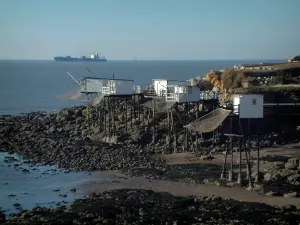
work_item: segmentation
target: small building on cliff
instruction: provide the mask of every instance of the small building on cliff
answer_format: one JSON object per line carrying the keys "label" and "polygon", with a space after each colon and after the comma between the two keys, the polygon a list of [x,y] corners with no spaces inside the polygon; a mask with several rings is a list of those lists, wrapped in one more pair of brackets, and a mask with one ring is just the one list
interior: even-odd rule
{"label": "small building on cliff", "polygon": [[289,62],[300,62],[300,55],[298,55],[288,61]]}

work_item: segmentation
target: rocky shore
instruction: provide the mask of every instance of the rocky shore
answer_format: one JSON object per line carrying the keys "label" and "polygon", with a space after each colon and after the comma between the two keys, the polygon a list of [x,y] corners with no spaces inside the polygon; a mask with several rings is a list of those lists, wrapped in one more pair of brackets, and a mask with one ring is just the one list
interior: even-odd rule
{"label": "rocky shore", "polygon": [[123,189],[123,190],[110,191],[99,194],[94,194],[84,199],[79,199],[74,201],[69,208],[65,207],[60,207],[56,209],[51,209],[36,207],[29,211],[24,211],[16,215],[16,219],[8,221],[4,224],[85,224],[168,224],[172,225],[179,224],[252,224],[298,224],[300,221],[300,216],[299,209],[293,206],[287,207],[273,207],[264,204],[239,202],[231,199],[222,199],[216,196],[202,197],[176,197],[166,193],[157,193],[152,191]]}
{"label": "rocky shore", "polygon": [[[63,110],[56,114],[47,114],[39,113],[13,117],[10,116],[2,117],[3,126],[0,127],[0,148],[4,151],[12,152],[20,154],[23,158],[28,160],[33,163],[51,164],[56,165],[62,168],[69,169],[90,171],[99,170],[116,170],[124,168],[141,167],[150,167],[156,165],[161,165],[163,161],[151,160],[149,156],[154,153],[152,146],[146,147],[138,146],[130,143],[126,144],[122,143],[111,144],[101,141],[101,138],[94,140],[89,136],[100,134],[96,127],[89,128],[83,115],[84,107]],[[131,136],[129,139],[135,138]]]}
{"label": "rocky shore", "polygon": [[[125,134],[123,119],[117,120],[117,135],[111,138],[109,143],[102,141],[106,138],[103,131],[97,124],[88,124],[85,118],[86,107],[76,107],[69,109],[65,109],[53,114],[41,113],[31,113],[24,116],[0,116],[0,151],[16,153],[29,163],[37,163],[55,165],[61,168],[78,171],[119,170],[130,176],[142,176],[152,179],[162,179],[198,183],[212,184],[230,186],[227,182],[219,179],[222,168],[220,164],[203,165],[198,163],[183,165],[175,164],[169,166],[164,158],[156,156],[172,153],[172,148],[165,144],[167,132],[164,128],[166,121],[166,117],[161,116],[157,118],[156,124],[157,133],[156,144],[151,144],[152,136],[146,121],[134,121],[134,129]],[[262,224],[291,224],[295,221],[300,221],[296,207],[284,208],[276,208],[265,205],[245,203],[213,197],[201,198],[181,198],[172,196],[165,193],[155,193],[150,191],[136,190],[121,190],[98,194],[94,194],[83,200],[76,200],[69,209],[62,207],[55,209],[35,208],[30,211],[20,212],[15,220],[9,221],[5,224]],[[262,163],[274,161],[262,174],[262,183],[254,187],[262,193],[274,196],[298,197],[300,192],[299,159],[291,157],[277,159],[263,158]],[[213,160],[216,155],[224,153],[227,143],[200,140],[202,145],[201,152],[196,151],[192,153],[193,157],[205,160]],[[300,142],[297,136],[292,140],[288,137],[276,133],[262,136],[261,141],[263,147],[270,147],[293,142]],[[183,146],[183,135],[179,135],[178,146]],[[250,148],[256,149],[256,141],[252,140]],[[121,112],[117,111],[116,118],[121,117]],[[235,155],[239,149],[235,147],[234,151]],[[184,152],[180,147],[177,152]],[[0,220],[5,216],[0,213]],[[254,172],[251,177],[256,177]],[[252,156],[253,161],[257,160]]]}
{"label": "rocky shore", "polygon": [[[110,138],[110,143],[104,142],[105,136],[104,131],[100,129],[99,124],[93,124],[88,123],[85,116],[87,112],[86,107],[82,106],[68,109],[64,109],[56,113],[49,114],[45,113],[31,113],[24,116],[0,116],[0,150],[12,153],[16,153],[23,157],[27,162],[55,165],[61,168],[78,171],[121,170],[128,175],[143,176],[153,179],[166,179],[190,181],[194,183],[201,182],[210,177],[203,176],[203,171],[209,170],[210,175],[215,174],[215,177],[219,177],[219,174],[222,169],[220,165],[213,165],[208,169],[207,165],[196,164],[184,165],[166,165],[165,160],[156,156],[160,154],[165,154],[172,153],[173,149],[168,146],[165,141],[168,132],[164,128],[166,118],[162,115],[158,116],[156,123],[156,144],[152,145],[152,133],[146,131],[152,128],[148,126],[147,121],[140,121],[136,118],[134,128],[126,133],[124,131],[124,125],[127,121],[117,120],[117,135]],[[216,154],[224,154],[226,147],[226,143],[218,142],[211,140],[201,140],[201,151],[192,151],[194,157],[203,159],[212,160]],[[299,137],[295,136],[292,141],[289,135],[271,134],[266,134],[261,137],[261,147],[273,147],[286,144],[290,142],[299,142]],[[292,175],[296,173],[294,169],[286,173],[281,171],[285,167],[281,162],[281,166],[276,164],[278,173]],[[178,138],[178,147],[177,152],[183,152],[182,147],[184,141],[183,134],[180,134]],[[257,144],[255,140],[252,140],[250,148],[256,149]],[[122,111],[118,110],[115,115],[116,119],[121,117]],[[238,152],[237,145],[232,151]],[[288,158],[283,161],[287,162]],[[118,105],[122,106],[122,102]]]}
{"label": "rocky shore", "polygon": [[[109,143],[105,142],[107,138],[98,123],[94,124],[88,123],[85,116],[87,112],[86,107],[82,106],[68,109],[64,109],[56,113],[49,114],[45,113],[31,113],[24,116],[0,116],[0,151],[12,152],[20,154],[24,158],[34,163],[51,164],[67,169],[91,171],[96,170],[117,170],[126,168],[147,167],[160,167],[164,165],[163,160],[154,160],[152,156],[156,154],[168,154],[173,152],[172,142],[170,148],[166,143],[167,132],[166,128],[166,115],[159,115],[156,119],[156,144],[152,144],[151,121],[149,126],[149,121],[143,121],[135,117],[133,129],[125,133],[123,124],[131,122],[119,119],[124,112],[120,109],[115,114],[117,135],[109,138]],[[218,143],[213,139],[205,140],[199,139],[198,142],[201,143],[201,151],[195,151],[194,153],[196,157],[203,155],[209,156],[224,152],[225,148],[224,140]],[[267,134],[261,138],[261,147],[267,147],[276,146],[290,142],[300,142],[297,137],[290,140],[289,135]],[[176,152],[183,152],[182,146],[184,141],[183,128],[178,125],[178,138],[177,143],[178,147]],[[256,141],[253,140],[250,147],[256,148]],[[195,150],[195,145],[191,147],[191,151]],[[236,147],[234,151],[239,150]],[[194,140],[194,144],[198,141]]]}

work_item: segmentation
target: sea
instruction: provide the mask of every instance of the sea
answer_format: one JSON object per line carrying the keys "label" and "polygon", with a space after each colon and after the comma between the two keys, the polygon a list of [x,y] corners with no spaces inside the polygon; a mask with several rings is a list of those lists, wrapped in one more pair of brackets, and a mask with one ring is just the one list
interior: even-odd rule
{"label": "sea", "polygon": [[[268,62],[279,62],[287,60],[258,60],[186,61],[110,61],[98,63],[92,62],[56,62],[52,60],[0,60],[0,115],[20,115],[24,113],[39,111],[54,112],[64,108],[84,104],[81,102],[71,102],[60,100],[57,96],[67,92],[71,92],[78,89],[78,84],[65,73],[67,71],[78,80],[83,77],[91,76],[102,77],[112,77],[126,79],[132,79],[136,85],[150,85],[153,78],[161,78],[179,80],[185,80],[199,76],[203,76],[211,70],[229,68],[237,64],[242,64]],[[68,204],[75,198],[82,197],[85,191],[80,189],[82,182],[92,182],[95,178],[89,173],[81,173],[57,171],[55,167],[36,166],[28,165],[22,161],[18,156],[13,156],[21,160],[12,163],[7,163],[8,153],[0,153],[0,211],[4,210],[7,214],[36,206],[40,206],[55,207],[58,202],[62,204]],[[60,193],[68,195],[64,198],[59,197]],[[73,188],[77,188],[76,193],[69,191]],[[16,207],[15,203],[21,204],[21,207]],[[27,168],[30,172],[28,173],[23,171]]]}
{"label": "sea", "polygon": [[82,104],[82,102],[69,102],[61,100],[56,96],[66,93],[72,92],[78,88],[78,84],[69,77],[66,73],[67,71],[78,80],[83,77],[91,76],[89,77],[112,77],[124,79],[132,79],[136,85],[150,85],[152,79],[156,78],[180,80],[184,80],[198,76],[204,76],[209,71],[217,69],[229,68],[236,64],[287,61],[285,60],[253,60],[191,61],[142,61],[138,60],[126,61],[89,62],[56,62],[53,60],[0,60],[0,115],[6,114],[15,115],[36,111],[43,111],[52,112],[63,108]]}

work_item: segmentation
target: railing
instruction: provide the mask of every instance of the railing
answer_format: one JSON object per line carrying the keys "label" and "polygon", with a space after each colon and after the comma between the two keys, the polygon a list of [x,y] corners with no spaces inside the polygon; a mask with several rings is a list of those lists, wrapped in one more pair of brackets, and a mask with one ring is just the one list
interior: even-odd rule
{"label": "railing", "polygon": [[134,85],[133,88],[133,93],[138,94],[142,93],[142,87],[139,85]]}
{"label": "railing", "polygon": [[202,91],[200,94],[200,99],[203,100],[208,100],[219,99],[219,93],[215,92],[208,92]]}
{"label": "railing", "polygon": [[157,96],[157,94],[155,90],[153,85],[149,85],[151,86],[148,86],[144,88],[143,88],[142,92],[143,92],[145,96]]}
{"label": "railing", "polygon": [[103,85],[102,90],[103,95],[108,95],[112,94],[112,92],[110,88],[111,87],[104,86]]}
{"label": "railing", "polygon": [[177,93],[167,93],[166,97],[166,101],[171,101],[178,102],[179,100],[179,94]]}

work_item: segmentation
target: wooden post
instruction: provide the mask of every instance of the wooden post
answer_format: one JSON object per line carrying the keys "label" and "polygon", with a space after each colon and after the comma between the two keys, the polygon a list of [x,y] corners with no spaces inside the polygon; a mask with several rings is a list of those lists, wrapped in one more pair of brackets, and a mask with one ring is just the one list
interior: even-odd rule
{"label": "wooden post", "polygon": [[115,101],[115,99],[116,101],[115,96],[111,97],[113,98],[113,102],[112,109],[113,107],[112,114],[112,118],[113,122],[112,120],[113,124],[113,135],[115,136],[116,135],[116,131],[115,116],[115,107],[116,109]]}
{"label": "wooden post", "polygon": [[230,142],[231,154],[231,164],[230,168],[228,181],[232,181],[233,179],[233,137],[229,137]]}
{"label": "wooden post", "polygon": [[[228,180],[231,181],[233,180],[233,137],[234,136],[229,136],[230,145],[231,153],[231,164],[229,173],[229,177]],[[230,117],[230,134],[232,135],[233,131],[232,117],[231,119]]]}
{"label": "wooden post", "polygon": [[128,117],[127,119],[128,116],[127,107],[128,109],[127,104],[127,95],[125,98],[125,130],[127,134],[128,132]]}
{"label": "wooden post", "polygon": [[145,108],[146,107],[142,106],[142,120],[144,125],[146,114],[145,116],[146,112]]}
{"label": "wooden post", "polygon": [[252,188],[253,186],[251,175],[251,166],[250,159],[250,155],[245,145],[245,155],[246,159],[247,171],[247,176],[249,184],[249,188]]}
{"label": "wooden post", "polygon": [[138,95],[138,118],[140,122],[141,120],[140,116],[141,112],[141,108],[140,105],[141,95]]}
{"label": "wooden post", "polygon": [[167,144],[170,148],[171,140],[170,142],[171,138],[170,126],[171,128],[170,123],[170,118],[169,109],[167,109],[167,130],[168,134],[167,139],[168,140]]}
{"label": "wooden post", "polygon": [[199,133],[200,132],[196,131],[196,145],[197,153],[199,150]]}
{"label": "wooden post", "polygon": [[101,112],[101,104],[99,104],[98,107],[98,115],[99,129],[101,132],[102,128],[102,123],[101,118],[102,120],[101,115],[102,117]]}
{"label": "wooden post", "polygon": [[228,150],[228,146],[227,144],[226,149],[224,160],[223,169],[221,175],[221,179],[224,179],[225,177],[226,168],[227,160]]}
{"label": "wooden post", "polygon": [[147,123],[147,127],[149,130],[150,122],[150,116],[151,112],[149,108],[148,110],[148,114]]}
{"label": "wooden post", "polygon": [[243,180],[242,173],[242,167],[241,169],[242,165],[242,141],[240,136],[239,138],[239,172],[237,182],[238,184],[242,184]]}
{"label": "wooden post", "polygon": [[260,136],[261,135],[257,134],[257,173],[255,182],[258,183],[260,182]]}
{"label": "wooden post", "polygon": [[251,143],[251,127],[250,120],[248,117],[248,149],[246,149],[247,153],[247,155],[248,162],[247,163],[248,167],[247,171],[248,171],[249,188],[252,188],[253,186],[253,184],[251,174],[251,153],[250,155],[251,149],[250,147]]}
{"label": "wooden post", "polygon": [[109,109],[108,116],[108,136],[111,137],[111,112],[112,114],[111,110],[112,106],[111,108],[111,98],[112,97],[108,96],[108,111]]}
{"label": "wooden post", "polygon": [[90,129],[90,107],[88,103],[87,108],[87,120],[88,126]]}
{"label": "wooden post", "polygon": [[188,131],[185,127],[184,136],[184,148],[183,146],[185,152],[186,151],[188,150]]}
{"label": "wooden post", "polygon": [[196,110],[196,119],[200,118],[199,117],[199,102],[197,102],[196,105],[197,109]]}
{"label": "wooden post", "polygon": [[92,120],[91,118],[92,122],[91,120],[93,126],[95,126],[95,121],[94,108],[95,107],[91,106],[91,114]]}
{"label": "wooden post", "polygon": [[171,126],[173,127],[172,131],[173,130],[174,147],[174,153],[178,152],[177,151],[177,137],[175,124],[174,123],[173,112],[171,109]]}
{"label": "wooden post", "polygon": [[134,100],[132,105],[133,109],[133,117],[135,122],[134,125],[135,127],[136,121],[136,109],[135,111],[136,107],[136,95],[132,95],[134,96]]}
{"label": "wooden post", "polygon": [[106,104],[107,106],[106,102],[107,98],[105,96],[104,98],[104,108],[103,106],[104,114],[104,132],[106,137],[107,135],[107,122],[106,124],[107,117],[106,119],[107,115],[106,110]]}
{"label": "wooden post", "polygon": [[155,109],[156,105],[155,98],[153,98],[153,131],[152,142],[153,146],[155,143]]}
{"label": "wooden post", "polygon": [[133,102],[131,97],[130,108],[130,124],[131,132],[133,129],[132,116],[132,112]]}

